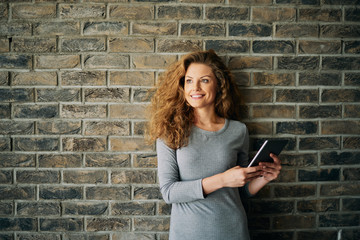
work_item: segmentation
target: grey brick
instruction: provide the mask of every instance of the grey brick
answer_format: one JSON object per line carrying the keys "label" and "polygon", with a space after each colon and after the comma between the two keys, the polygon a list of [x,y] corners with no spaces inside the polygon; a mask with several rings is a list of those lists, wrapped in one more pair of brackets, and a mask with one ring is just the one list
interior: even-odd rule
{"label": "grey brick", "polygon": [[82,161],[81,154],[39,154],[38,160],[39,162],[39,167],[44,168],[72,168],[80,167],[82,163]]}
{"label": "grey brick", "polygon": [[150,71],[111,71],[110,74],[110,84],[113,85],[122,85],[141,86],[153,86],[155,82],[155,79],[154,72]]}
{"label": "grey brick", "polygon": [[162,197],[160,191],[158,187],[135,187],[134,190],[134,199],[137,200],[147,200],[154,199],[154,200],[158,199],[162,199]]}
{"label": "grey brick", "polygon": [[277,229],[287,229],[295,227],[296,228],[309,228],[314,225],[316,220],[315,216],[307,215],[292,215],[288,216],[283,216],[275,217],[274,220],[274,228]]}
{"label": "grey brick", "polygon": [[9,84],[9,73],[7,72],[0,72],[0,86],[8,86]]}
{"label": "grey brick", "polygon": [[223,24],[215,23],[185,23],[181,25],[181,35],[190,36],[195,36],[193,35],[200,36],[225,36],[225,27]]}
{"label": "grey brick", "polygon": [[64,52],[82,52],[86,51],[97,52],[104,52],[105,50],[105,39],[103,38],[73,38],[69,39],[62,39],[61,42],[61,51]]}
{"label": "grey brick", "polygon": [[42,69],[61,69],[66,68],[64,69],[71,68],[75,68],[79,66],[80,64],[80,56],[76,55],[45,55],[41,56],[36,56],[35,59],[35,68]]}
{"label": "grey brick", "polygon": [[108,203],[104,202],[103,203],[87,202],[64,202],[62,205],[64,213],[64,214],[69,215],[102,215],[107,213],[108,209]]}
{"label": "grey brick", "polygon": [[310,137],[308,138],[304,138],[300,139],[299,148],[301,150],[316,150],[335,149],[339,149],[340,147],[339,143],[339,139],[335,137],[320,137],[318,138],[314,137]]}
{"label": "grey brick", "polygon": [[205,42],[207,50],[208,49],[212,49],[218,53],[244,53],[249,52],[250,47],[249,46],[249,42],[245,40],[206,40]]}
{"label": "grey brick", "polygon": [[232,36],[254,37],[263,37],[272,36],[272,32],[271,25],[265,24],[258,24],[238,23],[232,23],[234,24],[229,24],[229,35]]}
{"label": "grey brick", "polygon": [[30,69],[32,65],[31,58],[31,56],[25,55],[0,55],[0,68],[25,68]]}
{"label": "grey brick", "polygon": [[129,67],[129,57],[125,55],[113,54],[109,54],[105,55],[89,55],[85,57],[84,64],[86,68],[91,68],[89,69],[97,68],[104,69],[102,68],[109,69],[113,68],[120,69],[128,69]]}
{"label": "grey brick", "polygon": [[233,6],[229,7],[207,7],[206,10],[206,18],[213,20],[222,20],[220,19],[229,20],[248,20],[250,15],[249,10],[249,8],[245,7],[238,7]]}
{"label": "grey brick", "polygon": [[0,89],[0,101],[3,102],[30,102],[34,101],[34,93],[32,89],[23,89],[17,88],[19,89]]}
{"label": "grey brick", "polygon": [[77,105],[73,104],[75,105],[64,105],[62,106],[61,117],[68,118],[74,118],[78,119],[83,118],[105,118],[106,116],[106,106],[104,105]]}
{"label": "grey brick", "polygon": [[8,120],[0,122],[0,134],[7,135],[11,135],[22,134],[20,135],[27,134],[25,135],[33,134],[34,132],[34,123],[29,121],[30,122]]}
{"label": "grey brick", "polygon": [[299,181],[339,181],[340,179],[340,170],[338,169],[321,169],[319,170],[299,170]]}
{"label": "grey brick", "polygon": [[130,229],[130,219],[128,218],[117,218],[113,217],[111,218],[95,218],[87,219],[87,224],[86,228],[90,231],[129,231]]}
{"label": "grey brick", "polygon": [[154,18],[154,7],[150,5],[150,6],[133,5],[126,6],[128,5],[111,5],[110,8],[110,18],[117,18],[131,20],[150,20]]}
{"label": "grey brick", "polygon": [[277,122],[276,125],[276,133],[283,134],[294,134],[298,135],[300,134],[304,134],[308,135],[309,134],[313,134],[318,133],[318,126],[317,122],[302,122],[299,121],[295,122]]}
{"label": "grey brick", "polygon": [[295,46],[296,46],[295,42],[291,41],[253,41],[253,52],[258,53],[284,53],[282,54],[291,53],[295,53]]}
{"label": "grey brick", "polygon": [[126,22],[117,22],[114,21],[110,22],[87,22],[84,24],[83,31],[85,35],[127,35],[128,33],[128,26]]}
{"label": "grey brick", "polygon": [[86,199],[103,200],[115,200],[119,201],[130,200],[131,195],[130,188],[131,187],[117,187],[114,186],[110,187],[87,187],[86,190]]}
{"label": "grey brick", "polygon": [[18,240],[59,240],[61,239],[61,235],[60,234],[48,233],[18,233],[17,236]]}
{"label": "grey brick", "polygon": [[84,224],[82,219],[74,218],[59,218],[57,219],[40,219],[40,230],[43,231],[60,231],[58,232],[65,231],[80,231],[84,228]]}
{"label": "grey brick", "polygon": [[68,134],[79,134],[81,131],[81,122],[79,121],[73,121],[69,122],[63,121],[39,121],[37,124],[37,129],[38,133],[43,134],[51,135],[58,134],[63,134],[61,135]]}
{"label": "grey brick", "polygon": [[0,230],[3,231],[35,231],[37,227],[37,222],[35,218],[0,218]]}
{"label": "grey brick", "polygon": [[0,118],[3,119],[9,119],[11,116],[11,108],[9,104],[0,104]]}
{"label": "grey brick", "polygon": [[24,85],[27,86],[56,86],[57,84],[57,76],[56,72],[20,72],[18,73],[12,73],[12,78],[11,85],[18,86]]}
{"label": "grey brick", "polygon": [[274,200],[269,200],[265,201],[252,201],[249,209],[250,213],[255,214],[265,214],[284,213],[290,213],[294,211],[295,206],[294,201]]}
{"label": "grey brick", "polygon": [[80,101],[80,89],[41,89],[37,90],[37,102],[67,102],[69,101],[73,102]]}
{"label": "grey brick", "polygon": [[13,214],[13,207],[14,203],[10,202],[1,202],[0,205],[0,215],[7,215],[9,216]]}
{"label": "grey brick", "polygon": [[49,199],[47,200],[54,199],[60,200],[75,199],[82,199],[82,188],[80,187],[75,187],[59,186],[53,185],[55,186],[46,186],[40,187],[39,192],[40,199]]}
{"label": "grey brick", "polygon": [[25,171],[17,171],[16,174],[16,179],[17,183],[28,183],[32,184],[51,183],[59,183],[60,181],[60,173],[56,171],[33,171],[27,170]]}
{"label": "grey brick", "polygon": [[41,5],[33,5],[23,4],[21,5],[14,5],[12,9],[12,18],[17,19],[28,19],[51,18],[55,18],[56,16],[56,5],[51,4]]}
{"label": "grey brick", "polygon": [[123,203],[116,203],[112,204],[111,208],[112,210],[112,215],[139,215],[155,215],[155,212],[156,206],[155,202],[125,202]]}
{"label": "grey brick", "polygon": [[94,122],[95,121],[91,122],[86,122],[84,127],[85,131],[85,135],[118,135],[123,136],[130,135],[130,126],[129,122],[122,121],[110,122],[109,121],[103,122],[98,122],[100,121]]}
{"label": "grey brick", "polygon": [[113,168],[126,167],[130,167],[130,156],[127,154],[97,153],[90,154],[90,153],[85,156],[86,167],[108,167]]}
{"label": "grey brick", "polygon": [[322,67],[325,69],[332,70],[330,69],[337,70],[360,70],[360,62],[359,58],[353,57],[325,57],[323,58]]}
{"label": "grey brick", "polygon": [[109,40],[109,44],[110,52],[122,52],[126,53],[131,52],[131,53],[142,52],[154,52],[154,47],[155,49],[154,43],[154,39],[150,38],[112,38],[110,39]]}
{"label": "grey brick", "polygon": [[0,24],[0,36],[30,36],[31,34],[31,24],[29,23],[14,23],[16,22],[8,23],[4,23]]}
{"label": "grey brick", "polygon": [[287,89],[283,90],[277,90],[276,93],[276,101],[279,102],[307,102],[305,103],[312,102],[318,102],[319,100],[318,91],[316,90],[310,90],[292,89]]}
{"label": "grey brick", "polygon": [[56,105],[16,105],[14,108],[14,114],[15,118],[54,118],[58,117],[59,113],[58,106]]}
{"label": "grey brick", "polygon": [[11,139],[8,137],[0,137],[0,151],[11,151]]}
{"label": "grey brick", "polygon": [[169,218],[157,218],[156,220],[152,218],[146,217],[139,217],[134,219],[134,226],[136,231],[167,231],[169,230],[170,220]]}
{"label": "grey brick", "polygon": [[337,153],[339,152],[327,152],[321,153],[321,162],[320,160],[321,165],[344,165],[355,164],[357,163],[357,159],[360,157],[360,153],[354,152],[344,151],[344,152]]}
{"label": "grey brick", "polygon": [[17,210],[17,215],[24,216],[60,216],[60,205],[59,203],[51,202],[18,202],[17,205],[16,212]]}
{"label": "grey brick", "polygon": [[102,137],[102,138],[97,137],[89,138],[91,137],[85,138],[86,137],[80,138],[81,137],[78,137],[74,138],[64,138],[62,141],[63,149],[64,151],[79,152],[86,151],[97,152],[101,152],[106,150],[107,142],[106,144],[106,139]]}
{"label": "grey brick", "polygon": [[345,74],[345,76],[344,81],[345,85],[350,86],[360,86],[360,74],[358,73],[347,73],[349,74]]}
{"label": "grey brick", "polygon": [[63,178],[65,183],[84,184],[89,183],[87,184],[92,184],[107,183],[107,171],[101,170],[96,171],[92,170],[65,170],[63,174]]}
{"label": "grey brick", "polygon": [[35,198],[35,188],[33,187],[25,187],[15,186],[9,185],[11,186],[0,186],[0,200],[34,200]]}
{"label": "grey brick", "polygon": [[134,183],[155,184],[156,182],[156,172],[152,170],[122,170],[120,171],[112,171],[111,176],[111,182],[114,184],[123,184]]}
{"label": "grey brick", "polygon": [[42,22],[38,23],[34,23],[33,28],[34,35],[46,35],[50,36],[61,35],[68,35],[79,34],[80,32],[80,23],[76,22]]}
{"label": "grey brick", "polygon": [[14,38],[13,43],[13,48],[12,46],[13,51],[18,52],[30,52],[30,53],[34,52],[38,53],[51,52],[55,52],[56,50],[56,39],[54,38]]}
{"label": "grey brick", "polygon": [[19,154],[7,153],[4,153],[0,154],[0,167],[35,167],[35,155],[29,154]]}
{"label": "grey brick", "polygon": [[334,227],[353,226],[358,226],[360,223],[360,221],[357,215],[358,214],[353,214],[340,213],[336,214],[333,214],[323,215],[319,217],[319,226],[322,227]]}
{"label": "grey brick", "polygon": [[11,171],[7,170],[0,170],[0,184],[12,184],[13,180],[13,175]]}
{"label": "grey brick", "polygon": [[320,36],[326,38],[358,38],[360,35],[360,26],[356,25],[340,25],[331,24],[327,25],[321,25],[320,28]]}
{"label": "grey brick", "polygon": [[201,7],[195,6],[159,6],[157,10],[158,10],[157,15],[159,19],[173,19],[182,20],[187,19],[185,20],[192,19],[200,19],[202,12]]}
{"label": "grey brick", "polygon": [[59,6],[60,10],[60,16],[65,19],[68,18],[104,18],[105,16],[105,5],[103,4],[90,4],[82,5],[76,4],[68,5],[63,4]]}
{"label": "grey brick", "polygon": [[275,187],[274,190],[274,195],[277,197],[308,197],[313,196],[314,198],[316,191],[316,186],[314,185],[309,185],[301,184],[303,185],[298,185],[290,186],[292,185],[286,186],[287,185],[280,186],[280,185]]}
{"label": "grey brick", "polygon": [[338,211],[340,207],[340,200],[336,199],[329,199],[313,200],[309,199],[311,200],[306,200],[298,201],[297,204],[297,209],[301,212],[311,212]]}
{"label": "grey brick", "polygon": [[14,141],[14,149],[17,151],[57,151],[59,148],[59,139],[55,138],[48,138],[34,137],[30,137],[28,138],[15,138]]}
{"label": "grey brick", "polygon": [[62,85],[71,86],[104,86],[106,83],[106,72],[104,71],[66,71],[61,73],[61,81]]}
{"label": "grey brick", "polygon": [[148,22],[144,23],[134,23],[132,27],[133,33],[134,34],[138,35],[139,34],[144,35],[142,34],[149,35],[163,36],[170,35],[176,35],[177,31],[177,23],[171,22],[167,23],[167,22]]}
{"label": "grey brick", "polygon": [[190,52],[202,49],[202,45],[203,45],[201,40],[186,40],[166,39],[159,39],[161,40],[157,40],[158,51],[161,52]]}

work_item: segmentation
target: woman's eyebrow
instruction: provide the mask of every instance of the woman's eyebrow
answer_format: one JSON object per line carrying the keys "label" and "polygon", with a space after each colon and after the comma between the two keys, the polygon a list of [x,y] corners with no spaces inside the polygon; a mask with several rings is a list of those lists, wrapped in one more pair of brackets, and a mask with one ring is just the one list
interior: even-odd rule
{"label": "woman's eyebrow", "polygon": [[205,75],[199,78],[212,77],[211,75],[210,75]]}
{"label": "woman's eyebrow", "polygon": [[[203,75],[205,76],[201,76],[200,79],[202,78],[209,77],[213,77],[210,75]],[[189,78],[194,78],[192,77],[187,75],[184,77]]]}

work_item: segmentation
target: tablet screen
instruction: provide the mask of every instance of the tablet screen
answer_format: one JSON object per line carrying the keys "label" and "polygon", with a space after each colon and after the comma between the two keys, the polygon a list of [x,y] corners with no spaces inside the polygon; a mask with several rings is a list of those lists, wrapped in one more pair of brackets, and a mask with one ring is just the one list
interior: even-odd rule
{"label": "tablet screen", "polygon": [[276,155],[279,155],[285,146],[288,142],[288,140],[270,139],[266,140],[254,157],[248,166],[249,167],[253,166],[258,165],[259,162],[273,162],[273,160],[270,156],[270,152]]}

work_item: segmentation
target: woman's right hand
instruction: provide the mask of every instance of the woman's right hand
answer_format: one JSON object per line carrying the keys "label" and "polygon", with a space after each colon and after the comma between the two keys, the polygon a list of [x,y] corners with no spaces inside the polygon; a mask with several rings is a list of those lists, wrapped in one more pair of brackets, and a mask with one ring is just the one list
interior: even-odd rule
{"label": "woman's right hand", "polygon": [[226,187],[240,187],[244,186],[247,182],[249,182],[254,179],[259,177],[263,174],[261,166],[250,167],[248,168],[243,168],[239,166],[236,166],[226,171],[221,174],[222,176],[223,186]]}
{"label": "woman's right hand", "polygon": [[207,195],[221,188],[226,187],[242,187],[248,182],[256,178],[257,178],[263,174],[261,166],[251,167],[247,168],[243,168],[239,166],[236,166],[222,173],[209,177],[203,179],[202,182],[203,194]]}

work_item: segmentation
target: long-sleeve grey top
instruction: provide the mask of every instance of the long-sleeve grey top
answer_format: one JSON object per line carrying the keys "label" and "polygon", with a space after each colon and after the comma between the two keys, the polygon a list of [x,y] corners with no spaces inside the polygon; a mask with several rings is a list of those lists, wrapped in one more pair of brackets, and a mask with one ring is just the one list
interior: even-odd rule
{"label": "long-sleeve grey top", "polygon": [[[223,239],[232,240],[249,239],[246,214],[242,205],[238,188],[222,188],[204,197],[202,186],[202,179],[225,171],[237,165],[246,166],[248,162],[248,148],[249,144],[247,128],[243,123],[236,121],[226,119],[224,126],[219,131],[213,132],[203,130],[194,126],[190,136],[188,145],[175,150],[168,147],[161,139],[157,139],[158,168],[158,173],[160,184],[160,189],[165,202],[172,204],[170,227],[170,240],[203,240],[216,240]],[[248,195],[250,195],[246,186],[241,189]]]}

